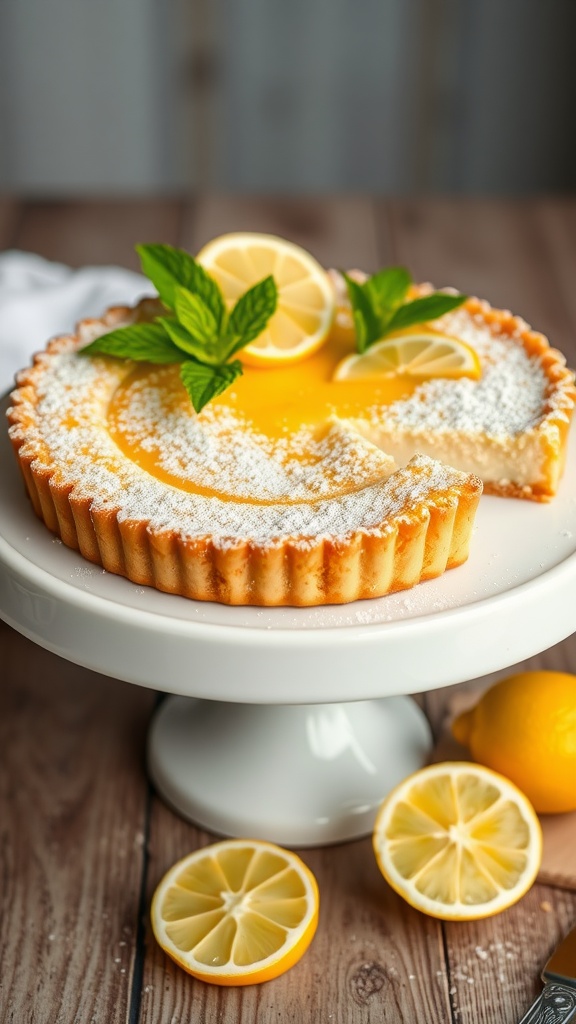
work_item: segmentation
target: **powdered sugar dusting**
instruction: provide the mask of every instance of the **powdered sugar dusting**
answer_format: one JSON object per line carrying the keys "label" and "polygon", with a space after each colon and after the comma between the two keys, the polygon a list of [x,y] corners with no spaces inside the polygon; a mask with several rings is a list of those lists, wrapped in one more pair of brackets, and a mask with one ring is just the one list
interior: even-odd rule
{"label": "powdered sugar dusting", "polygon": [[[273,545],[291,537],[304,547],[324,535],[334,539],[358,530],[382,534],[394,529],[394,517],[409,514],[433,492],[448,492],[467,477],[424,456],[415,457],[408,468],[392,473],[390,459],[343,424],[334,424],[319,444],[315,473],[322,467],[327,480],[356,485],[343,494],[331,492],[318,500],[314,491],[307,501],[268,500],[263,504],[195,493],[160,481],[125,456],[114,442],[107,428],[108,401],[127,372],[126,364],[111,360],[78,358],[71,343],[65,350],[44,358],[37,383],[37,406],[30,410],[32,419],[22,451],[23,455],[47,451],[50,463],[56,465],[58,482],[74,485],[74,496],[91,498],[95,507],[117,510],[119,521],[132,520],[148,521],[152,529],[178,532],[185,540],[210,536],[224,548],[247,538],[257,544]],[[193,441],[198,451],[210,450],[219,436],[209,416]],[[276,466],[258,479],[262,491],[270,496],[284,467],[279,458]],[[184,440],[190,427],[188,411],[186,425],[173,425],[179,440],[175,455],[166,458],[182,459]],[[362,485],[356,475],[355,458],[377,476]],[[306,482],[295,481],[295,494],[305,493]],[[163,435],[166,453],[170,451],[171,435],[166,431]],[[316,490],[322,490],[319,475]]]}
{"label": "powdered sugar dusting", "polygon": [[125,391],[125,403],[115,419],[116,432],[131,445],[153,456],[157,465],[176,481],[194,481],[197,486],[227,496],[261,502],[275,501],[306,502],[334,496],[387,478],[396,468],[393,460],[374,445],[366,441],[354,430],[335,421],[316,432],[304,427],[289,438],[269,438],[252,430],[225,407],[207,406],[200,417],[195,415],[187,398],[180,404],[174,402],[173,386],[165,371],[157,371],[131,381]]}
{"label": "powdered sugar dusting", "polygon": [[411,396],[383,409],[372,410],[371,415],[374,421],[413,430],[423,429],[438,432],[462,431],[496,437],[513,437],[535,426],[541,419],[548,380],[538,359],[529,356],[521,343],[497,337],[497,325],[488,325],[481,315],[472,316],[464,309],[458,309],[437,322],[438,328],[464,341],[476,350],[482,362],[482,377],[478,382],[465,377],[459,380],[435,379],[422,383]]}

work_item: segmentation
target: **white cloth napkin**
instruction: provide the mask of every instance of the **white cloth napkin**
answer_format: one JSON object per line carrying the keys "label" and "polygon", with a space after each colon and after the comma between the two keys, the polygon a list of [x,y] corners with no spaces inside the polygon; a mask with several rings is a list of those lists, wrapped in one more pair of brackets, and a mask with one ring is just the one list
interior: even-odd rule
{"label": "white cloth napkin", "polygon": [[58,263],[50,262],[35,254],[11,250],[0,254],[0,395],[12,387],[15,373],[30,363],[33,354],[44,347],[52,336],[69,332],[80,318],[101,315],[108,306],[135,302],[145,294],[155,294],[149,280],[138,274],[115,266],[86,267],[76,271]]}

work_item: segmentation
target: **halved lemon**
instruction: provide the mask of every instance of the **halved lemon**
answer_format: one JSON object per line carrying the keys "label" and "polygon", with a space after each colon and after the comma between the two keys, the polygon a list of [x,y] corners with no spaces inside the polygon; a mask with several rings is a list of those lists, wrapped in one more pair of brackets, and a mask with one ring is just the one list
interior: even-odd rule
{"label": "halved lemon", "polygon": [[479,379],[481,375],[481,365],[477,352],[461,340],[429,329],[418,329],[389,336],[374,344],[363,353],[350,355],[340,362],[336,368],[333,379],[340,381],[371,377],[404,375],[421,380],[439,377],[454,379],[465,377]]}
{"label": "halved lemon", "polygon": [[190,974],[204,981],[227,986],[237,986],[264,982],[284,973],[300,959],[310,944],[317,927],[319,902],[317,883],[312,873],[296,854],[264,841],[231,839],[195,851],[174,865],[162,879],[153,897],[151,912],[153,932],[162,949]]}
{"label": "halved lemon", "polygon": [[277,236],[251,233],[235,233],[221,236],[208,243],[197,256],[198,260],[217,281],[230,308],[243,292],[268,275],[273,274],[278,288],[278,306],[265,331],[237,355],[242,361],[255,366],[271,366],[298,361],[312,355],[326,340],[335,315],[336,301],[333,285],[323,267],[304,249]]}
{"label": "halved lemon", "polygon": [[542,834],[536,813],[525,796],[503,776],[476,764],[453,762],[432,765],[417,772],[402,783],[388,796],[377,815],[373,836],[373,845],[380,870],[390,885],[415,908],[431,916],[447,920],[470,920],[488,917],[509,907],[524,895],[536,878],[542,855]]}

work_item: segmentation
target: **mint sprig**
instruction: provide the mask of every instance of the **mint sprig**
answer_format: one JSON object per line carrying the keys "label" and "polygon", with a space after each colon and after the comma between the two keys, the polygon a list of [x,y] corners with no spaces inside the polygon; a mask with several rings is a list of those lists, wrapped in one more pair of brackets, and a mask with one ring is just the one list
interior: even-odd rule
{"label": "mint sprig", "polygon": [[238,360],[216,366],[209,366],[193,360],[189,360],[182,364],[180,375],[183,383],[190,396],[194,408],[198,411],[212,399],[216,397],[228,388],[242,373],[242,366]]}
{"label": "mint sprig", "polygon": [[164,305],[169,309],[174,309],[176,301],[175,289],[181,287],[198,296],[212,313],[220,329],[225,327],[226,307],[222,294],[217,284],[199,263],[184,250],[163,244],[136,245],[136,250],[140,258],[143,273],[153,282]]}
{"label": "mint sprig", "polygon": [[162,326],[158,323],[142,323],[116,329],[102,336],[80,350],[80,355],[109,355],[121,358],[160,364],[178,363],[186,358],[184,353],[174,345]]}
{"label": "mint sprig", "polygon": [[343,273],[349,295],[356,334],[357,348],[361,354],[376,342],[397,331],[416,324],[421,324],[438,318],[461,305],[467,299],[465,295],[451,295],[441,292],[434,292],[426,296],[405,302],[413,278],[404,267],[389,267],[378,272],[361,284]]}
{"label": "mint sprig", "polygon": [[261,334],[277,307],[277,287],[271,275],[244,292],[228,315],[224,297],[217,283],[194,258],[183,250],[166,245],[137,245],[143,271],[153,283],[166,310],[166,315],[157,316],[153,323],[134,324],[111,331],[80,350],[80,355],[105,355],[160,364],[181,363],[180,377],[197,414],[211,400],[228,388],[243,373],[240,360],[228,361],[239,351]]}

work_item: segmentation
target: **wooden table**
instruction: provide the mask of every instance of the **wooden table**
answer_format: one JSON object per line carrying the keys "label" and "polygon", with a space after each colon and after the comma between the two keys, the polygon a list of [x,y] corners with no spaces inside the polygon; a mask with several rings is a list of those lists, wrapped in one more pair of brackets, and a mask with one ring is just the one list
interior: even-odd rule
{"label": "wooden table", "polygon": [[[539,989],[538,972],[557,941],[576,920],[576,893],[538,885],[514,908],[482,923],[442,924],[413,911],[389,890],[375,867],[369,840],[302,852],[319,880],[322,904],[319,929],[310,951],[292,971],[268,985],[226,990],[196,982],[166,959],[151,935],[148,910],[154,886],[173,861],[213,838],[180,819],[157,799],[146,778],[144,756],[146,729],[157,698],[150,691],[89,673],[42,650],[1,625],[0,747],[2,760],[0,796],[0,1021],[18,1024],[175,1024],[181,1022],[375,1022],[517,1022]],[[373,268],[392,262],[407,263],[416,278],[451,285],[521,313],[576,361],[576,202],[568,199],[521,202],[425,200],[384,201],[350,197],[341,199],[273,200],[214,198],[183,201],[0,203],[0,245],[32,250],[73,265],[110,262],[136,267],[133,245],[139,241],[163,241],[196,250],[215,234],[241,229],[272,231],[302,243],[327,265]],[[576,672],[576,641],[573,637],[526,664]],[[450,689],[420,698],[435,729],[443,722]]]}

